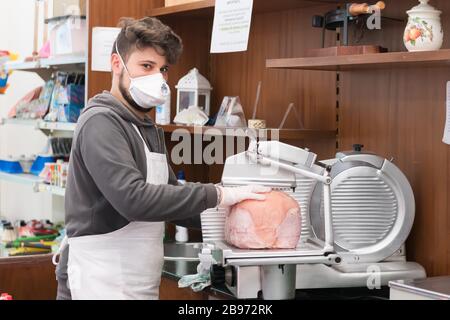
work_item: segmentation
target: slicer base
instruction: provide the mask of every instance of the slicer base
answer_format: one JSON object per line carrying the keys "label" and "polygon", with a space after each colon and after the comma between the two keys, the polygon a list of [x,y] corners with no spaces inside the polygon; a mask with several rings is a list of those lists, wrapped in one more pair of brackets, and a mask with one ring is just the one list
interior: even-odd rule
{"label": "slicer base", "polygon": [[[297,265],[296,280],[296,290],[307,289],[344,288],[362,288],[367,287],[375,289],[383,286],[387,286],[389,281],[393,280],[410,279],[420,279],[426,277],[426,273],[422,266],[414,262],[386,262],[358,264],[349,264],[329,266],[322,264],[309,264]],[[235,266],[232,271],[228,269],[227,273],[233,273],[233,281],[226,283],[227,288],[239,299],[253,299],[258,298],[258,293],[262,290],[261,283],[261,266]]]}

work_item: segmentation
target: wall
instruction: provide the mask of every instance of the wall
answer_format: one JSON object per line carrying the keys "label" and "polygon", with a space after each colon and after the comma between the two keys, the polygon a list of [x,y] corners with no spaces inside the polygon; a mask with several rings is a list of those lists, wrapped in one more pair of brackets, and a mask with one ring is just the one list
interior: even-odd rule
{"label": "wall", "polygon": [[[449,203],[450,181],[450,147],[442,142],[445,119],[445,83],[450,80],[450,66],[445,65],[435,68],[429,68],[418,65],[409,68],[381,70],[364,70],[341,73],[341,87],[339,119],[339,143],[341,149],[349,149],[353,143],[364,143],[365,148],[389,159],[393,157],[395,163],[405,174],[412,185],[416,202],[416,214],[414,226],[407,243],[407,255],[410,260],[416,261],[424,266],[429,276],[450,275],[450,207]],[[407,21],[397,22],[385,20],[382,25],[382,31],[367,32],[363,43],[382,45],[392,51],[406,51],[402,38]],[[406,11],[418,3],[414,0],[391,0],[387,2],[386,16],[406,19]],[[442,16],[445,39],[443,48],[450,48],[450,0],[435,0],[430,3],[444,12]]]}
{"label": "wall", "polygon": [[[34,0],[8,1],[3,0],[1,4],[0,17],[0,49],[20,53],[20,60],[31,54],[33,50],[34,24]],[[29,186],[21,185],[2,181],[0,185],[0,215],[9,219],[51,218],[52,197],[47,194],[34,193]],[[46,146],[47,140],[45,135],[30,126],[2,125],[0,129],[0,157],[11,155],[26,155],[39,153]],[[37,74],[17,71],[12,74],[9,81],[10,86],[5,95],[0,95],[0,118],[6,117],[9,110],[14,103],[32,89],[43,84],[43,81]]]}

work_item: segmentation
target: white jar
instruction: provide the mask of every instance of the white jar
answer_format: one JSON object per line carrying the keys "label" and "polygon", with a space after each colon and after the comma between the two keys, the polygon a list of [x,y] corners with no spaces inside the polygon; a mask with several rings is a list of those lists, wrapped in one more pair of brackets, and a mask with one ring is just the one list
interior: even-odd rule
{"label": "white jar", "polygon": [[429,0],[419,0],[420,4],[407,11],[409,17],[407,26],[404,33],[404,43],[408,51],[427,51],[438,50],[442,47],[443,41],[443,31],[440,16],[442,12],[428,4]]}

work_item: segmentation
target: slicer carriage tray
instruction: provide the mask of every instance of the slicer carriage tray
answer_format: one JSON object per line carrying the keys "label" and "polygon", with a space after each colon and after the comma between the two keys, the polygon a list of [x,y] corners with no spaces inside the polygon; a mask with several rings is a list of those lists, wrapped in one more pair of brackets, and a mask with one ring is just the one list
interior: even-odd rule
{"label": "slicer carriage tray", "polygon": [[309,241],[302,243],[295,249],[240,249],[228,244],[223,241],[217,241],[215,244],[215,249],[221,252],[222,257],[224,264],[233,265],[264,265],[287,264],[315,264],[319,263],[330,264],[336,264],[340,262],[339,256],[333,253],[326,252],[323,246],[313,241]]}

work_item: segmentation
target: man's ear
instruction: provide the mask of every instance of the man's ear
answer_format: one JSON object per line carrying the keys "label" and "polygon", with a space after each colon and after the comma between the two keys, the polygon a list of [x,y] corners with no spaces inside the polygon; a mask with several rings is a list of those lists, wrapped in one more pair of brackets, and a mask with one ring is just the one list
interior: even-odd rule
{"label": "man's ear", "polygon": [[111,56],[111,69],[113,74],[114,74],[120,75],[123,66],[121,64],[120,59],[118,55],[119,54],[113,53]]}

